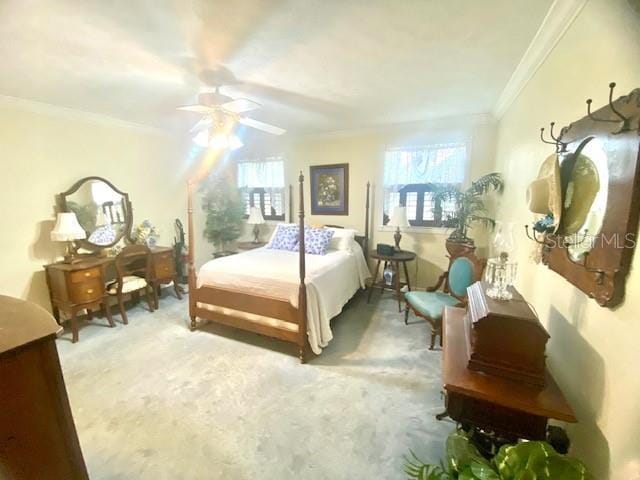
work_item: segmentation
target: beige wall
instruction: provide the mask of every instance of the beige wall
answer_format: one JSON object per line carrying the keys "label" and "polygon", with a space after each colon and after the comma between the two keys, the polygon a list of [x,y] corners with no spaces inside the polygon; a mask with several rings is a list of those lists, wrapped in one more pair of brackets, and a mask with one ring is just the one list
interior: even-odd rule
{"label": "beige wall", "polygon": [[540,163],[551,151],[536,139],[540,128],[554,120],[563,126],[585,114],[585,99],[592,98],[597,109],[606,102],[609,82],[616,80],[618,96],[640,86],[640,17],[626,0],[590,0],[551,54],[499,123],[497,148],[498,170],[505,174],[506,186],[500,217],[517,223],[520,270],[517,284],[528,300],[534,305],[551,336],[548,352],[548,363],[577,413],[579,423],[569,428],[574,453],[591,467],[596,479],[612,478],[618,480],[640,479],[640,376],[638,372],[640,325],[640,255],[636,252],[633,269],[627,281],[626,302],[615,310],[600,307],[558,275],[542,265],[536,265],[528,258],[533,246],[526,238],[521,225],[532,219],[525,206],[525,191],[528,183],[537,173]]}
{"label": "beige wall", "polygon": [[181,168],[186,162],[176,141],[160,134],[140,129],[133,129],[99,120],[90,115],[85,118],[81,114],[28,102],[3,99],[0,103],[0,197],[2,206],[2,233],[0,237],[0,293],[30,300],[50,309],[42,265],[57,259],[64,249],[62,245],[50,241],[49,235],[55,220],[55,195],[67,189],[80,178],[95,174],[109,179],[120,189],[129,193],[133,205],[134,224],[148,218],[160,228],[160,245],[171,245],[173,238],[173,220],[179,216],[184,222],[186,190]]}
{"label": "beige wall", "polygon": [[[381,193],[383,161],[385,148],[435,142],[462,140],[470,141],[470,161],[467,181],[490,171],[494,161],[495,125],[487,115],[479,115],[471,117],[446,119],[435,122],[397,126],[378,131],[330,135],[322,137],[297,139],[288,144],[271,145],[261,150],[284,154],[286,158],[286,182],[294,186],[294,218],[298,213],[298,175],[301,170],[305,176],[305,203],[307,223],[315,225],[334,224],[356,229],[364,234],[366,182],[371,181],[371,206],[373,214],[373,227],[370,231],[371,237],[370,245],[373,249],[378,242],[393,244],[393,231],[381,231],[382,211],[382,200]],[[311,215],[310,210],[309,166],[328,164],[349,163],[349,216],[337,216]],[[447,265],[444,242],[449,232],[442,229],[414,229],[403,234],[401,247],[418,253],[419,259],[408,267],[410,276],[422,286],[433,283]],[[481,247],[485,242],[484,232],[480,229],[471,232]],[[274,224],[264,227],[264,235],[266,239]],[[246,229],[244,238],[251,238],[250,229]]]}

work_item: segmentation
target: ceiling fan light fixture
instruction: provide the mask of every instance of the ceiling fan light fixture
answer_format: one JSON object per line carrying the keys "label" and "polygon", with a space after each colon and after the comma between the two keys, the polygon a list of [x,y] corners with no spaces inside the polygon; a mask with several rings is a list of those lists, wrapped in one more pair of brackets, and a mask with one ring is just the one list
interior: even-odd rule
{"label": "ceiling fan light fixture", "polygon": [[206,130],[202,130],[196,134],[193,139],[194,143],[203,148],[209,148],[219,150],[224,150],[228,149],[233,151],[243,147],[244,145],[238,136],[234,134],[227,134],[223,132],[219,132],[211,134]]}

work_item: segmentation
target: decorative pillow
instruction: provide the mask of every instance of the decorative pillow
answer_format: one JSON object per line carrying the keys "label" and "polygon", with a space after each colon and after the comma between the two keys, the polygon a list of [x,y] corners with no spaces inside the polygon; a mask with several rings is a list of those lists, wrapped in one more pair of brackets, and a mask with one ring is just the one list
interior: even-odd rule
{"label": "decorative pillow", "polygon": [[[325,255],[335,231],[324,228],[305,228],[304,236],[305,242],[305,253],[317,255]],[[295,244],[294,251],[299,251],[299,244]]]}
{"label": "decorative pillow", "polygon": [[355,238],[356,230],[352,229],[348,229],[334,228],[329,227],[326,229],[332,230],[334,233],[329,246],[330,249],[339,250],[351,250],[351,246]]}
{"label": "decorative pillow", "polygon": [[297,226],[297,224],[293,223],[278,223],[273,230],[269,239],[266,246],[269,249],[271,245],[276,236],[278,231],[280,227]]}
{"label": "decorative pillow", "polygon": [[287,225],[279,224],[273,238],[267,248],[281,250],[293,251],[298,244],[299,231],[299,227],[295,225]]}

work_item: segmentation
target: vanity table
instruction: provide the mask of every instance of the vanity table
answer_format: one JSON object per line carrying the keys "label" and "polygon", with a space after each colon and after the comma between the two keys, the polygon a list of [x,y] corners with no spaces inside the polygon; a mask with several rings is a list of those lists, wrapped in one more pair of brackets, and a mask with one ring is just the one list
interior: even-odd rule
{"label": "vanity table", "polygon": [[[130,234],[133,222],[132,207],[128,194],[119,190],[108,180],[94,176],[81,179],[68,190],[58,195],[57,202],[59,212],[71,212],[75,214],[79,224],[86,233],[86,238],[77,242],[76,248],[82,248],[93,253],[76,256],[72,262],[57,262],[45,266],[46,278],[54,317],[60,324],[61,312],[69,316],[72,330],[72,340],[75,344],[78,340],[78,324],[77,317],[80,312],[86,310],[88,319],[92,320],[92,312],[98,308],[106,317],[110,326],[114,326],[109,304],[109,296],[106,291],[106,284],[115,279],[115,256],[105,256],[104,253],[121,242],[136,243]],[[152,287],[159,290],[161,285],[173,282],[175,293],[181,300],[181,290],[178,280],[173,249],[169,247],[154,246],[150,248],[152,259]]]}
{"label": "vanity table", "polygon": [[[69,315],[71,323],[73,344],[78,341],[78,328],[77,313],[86,309],[88,318],[92,319],[92,310],[98,308],[107,317],[110,327],[114,326],[105,285],[115,278],[115,257],[89,257],[72,264],[61,262],[45,265],[46,277],[54,317],[60,323],[60,311]],[[161,285],[173,282],[175,292],[178,298],[182,298],[178,283],[172,247],[151,247],[153,284],[154,288],[160,288]],[[156,309],[160,306],[155,304]]]}

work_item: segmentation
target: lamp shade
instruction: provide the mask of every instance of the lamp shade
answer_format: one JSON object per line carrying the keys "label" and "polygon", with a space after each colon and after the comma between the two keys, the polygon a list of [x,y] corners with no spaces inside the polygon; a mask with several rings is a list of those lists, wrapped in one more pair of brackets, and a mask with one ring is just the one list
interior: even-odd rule
{"label": "lamp shade", "polygon": [[406,207],[402,206],[396,206],[393,210],[392,214],[389,221],[387,225],[393,227],[404,228],[411,227],[407,217]]}
{"label": "lamp shade", "polygon": [[52,241],[71,241],[86,238],[86,232],[80,225],[74,212],[64,213],[58,213],[55,226],[50,235]]}
{"label": "lamp shade", "polygon": [[264,224],[265,222],[260,208],[258,207],[251,207],[249,217],[247,221],[248,224]]}

